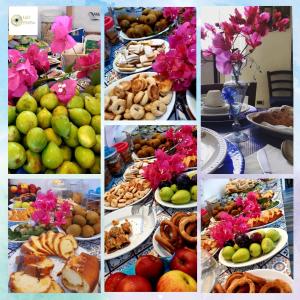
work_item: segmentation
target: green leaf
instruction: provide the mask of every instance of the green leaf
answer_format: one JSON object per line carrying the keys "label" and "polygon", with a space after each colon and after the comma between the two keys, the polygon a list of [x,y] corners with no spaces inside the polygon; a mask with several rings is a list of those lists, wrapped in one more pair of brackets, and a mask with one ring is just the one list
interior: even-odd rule
{"label": "green leaf", "polygon": [[91,76],[89,76],[92,82],[92,85],[96,85],[100,84],[100,70],[98,70],[100,69],[96,70],[89,75]]}

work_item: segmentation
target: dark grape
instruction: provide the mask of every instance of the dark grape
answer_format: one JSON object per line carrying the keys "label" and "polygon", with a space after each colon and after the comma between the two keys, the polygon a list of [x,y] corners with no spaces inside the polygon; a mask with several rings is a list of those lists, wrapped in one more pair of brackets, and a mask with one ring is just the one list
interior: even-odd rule
{"label": "dark grape", "polygon": [[250,246],[251,242],[250,238],[245,234],[237,234],[235,237],[235,243],[241,248],[248,248]]}
{"label": "dark grape", "polygon": [[161,183],[160,181],[159,188],[162,189],[164,187],[169,187],[173,184],[169,181],[162,181]]}
{"label": "dark grape", "polygon": [[262,240],[263,240],[263,236],[258,232],[254,233],[250,236],[250,238],[252,242],[253,243],[257,243],[261,244]]}
{"label": "dark grape", "polygon": [[225,242],[224,247],[227,246],[229,246],[233,247],[235,243],[234,242],[233,240],[229,240]]}

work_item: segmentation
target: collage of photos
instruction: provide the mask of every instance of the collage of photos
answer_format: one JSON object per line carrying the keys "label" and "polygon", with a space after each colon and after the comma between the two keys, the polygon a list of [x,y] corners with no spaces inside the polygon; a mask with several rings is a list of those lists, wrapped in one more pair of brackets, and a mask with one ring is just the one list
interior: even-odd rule
{"label": "collage of photos", "polygon": [[[117,7],[108,2],[105,6],[37,6],[37,34],[28,33],[20,35],[8,34],[8,163],[4,170],[8,180],[5,185],[8,189],[7,207],[8,223],[8,293],[108,293],[115,300],[118,292],[177,293],[295,293],[294,232],[294,181],[293,56],[293,6],[223,6],[171,7]],[[25,26],[23,22],[10,6],[10,26]]]}
{"label": "collage of photos", "polygon": [[50,174],[100,174],[100,150],[101,141],[100,132],[100,100],[101,96],[100,73],[100,18],[90,20],[89,15],[92,11],[100,12],[98,7],[55,7],[47,9],[40,6],[39,11],[39,36],[8,36],[8,43],[8,154],[8,163],[9,173],[24,174],[35,174],[39,173]]}

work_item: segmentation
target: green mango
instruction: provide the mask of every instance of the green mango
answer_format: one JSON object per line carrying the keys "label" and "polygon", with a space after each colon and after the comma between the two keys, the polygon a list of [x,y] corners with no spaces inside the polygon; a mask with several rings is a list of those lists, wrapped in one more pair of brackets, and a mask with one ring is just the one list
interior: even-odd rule
{"label": "green mango", "polygon": [[11,124],[15,123],[16,117],[17,119],[16,107],[14,106],[9,105],[8,108],[8,125],[12,125]]}
{"label": "green mango", "polygon": [[42,170],[42,164],[41,155],[38,153],[32,152],[31,150],[27,150],[26,152],[27,162],[23,167],[26,172],[32,174],[36,174],[41,172]]}
{"label": "green mango", "polygon": [[50,91],[50,90],[48,85],[46,84],[41,86],[40,86],[36,89],[35,90],[33,93],[33,97],[38,101],[40,101],[43,96],[51,92]]}
{"label": "green mango", "polygon": [[93,90],[94,94],[94,95],[99,94],[101,94],[101,85],[99,84],[95,86]]}
{"label": "green mango", "polygon": [[63,115],[68,117],[68,111],[66,107],[61,105],[58,106],[54,109],[52,113],[54,117],[55,116],[58,116]]}
{"label": "green mango", "polygon": [[39,127],[43,128],[44,129],[49,128],[51,126],[51,122],[52,114],[46,109],[48,108],[43,108],[39,113],[38,111],[37,118]]}
{"label": "green mango", "polygon": [[17,110],[18,112],[29,111],[36,112],[37,108],[37,103],[35,99],[27,92],[25,92],[18,101],[16,105]]}
{"label": "green mango", "polygon": [[44,130],[45,133],[47,137],[47,140],[50,142],[51,141],[55,143],[56,145],[60,146],[62,142],[62,140],[60,136],[58,136],[52,128],[48,128]]}
{"label": "green mango", "polygon": [[21,135],[16,126],[15,125],[12,125],[8,126],[8,142],[20,142],[21,140]]}
{"label": "green mango", "polygon": [[100,157],[98,156],[95,157],[95,162],[93,166],[90,168],[90,172],[93,174],[100,174]]}
{"label": "green mango", "polygon": [[71,124],[68,117],[64,115],[61,115],[57,116],[53,116],[51,120],[51,123],[52,127],[56,133],[60,136],[64,138],[67,138],[69,135],[71,127]]}
{"label": "green mango", "polygon": [[92,114],[93,115],[100,115],[100,103],[99,99],[96,98],[91,96],[86,96],[85,99],[85,106],[86,110]]}
{"label": "green mango", "polygon": [[8,168],[11,169],[17,169],[21,167],[26,161],[26,155],[24,147],[20,144],[15,142],[8,142]]}
{"label": "green mango", "polygon": [[39,153],[40,152],[45,148],[48,142],[47,136],[43,129],[38,127],[32,129],[27,133],[26,140],[27,144],[29,149],[33,152]]}
{"label": "green mango", "polygon": [[78,137],[79,143],[83,146],[87,148],[89,148],[93,147],[96,143],[96,137],[94,129],[91,126],[87,125],[83,125],[85,126],[81,126],[78,130]]}
{"label": "green mango", "polygon": [[73,96],[69,102],[68,101],[67,108],[71,109],[72,108],[84,108],[84,99],[82,97],[78,96],[74,95],[76,96]]}
{"label": "green mango", "polygon": [[92,148],[92,150],[96,153],[100,154],[101,146],[101,137],[100,135],[96,135],[96,143]]}
{"label": "green mango", "polygon": [[70,121],[71,125],[70,132],[68,137],[63,139],[65,140],[64,141],[68,146],[73,148],[79,145],[78,136],[78,128],[71,122]]}
{"label": "green mango", "polygon": [[71,161],[72,156],[72,152],[71,148],[65,145],[64,144],[61,148],[63,155],[64,162],[65,161]]}
{"label": "green mango", "polygon": [[[83,99],[81,100],[85,101],[84,100],[86,96],[91,96],[91,94],[83,92],[82,94],[81,92],[79,96]],[[84,103],[85,102],[83,102],[83,103]]]}
{"label": "green mango", "polygon": [[16,121],[16,125],[19,131],[24,134],[28,134],[26,133],[31,129],[38,126],[38,121],[36,116],[33,112],[29,111],[22,111],[17,117]]}
{"label": "green mango", "polygon": [[61,149],[53,142],[49,142],[49,143],[43,151],[42,154],[42,161],[44,166],[49,169],[55,169],[59,167],[63,162],[63,154]]}
{"label": "green mango", "polygon": [[46,108],[50,111],[51,111],[57,106],[59,102],[57,97],[56,94],[52,93],[48,93],[44,95],[43,95],[41,99],[40,100],[40,104],[41,106]]}
{"label": "green mango", "polygon": [[96,134],[100,134],[101,132],[101,119],[100,115],[96,115],[92,117],[91,121],[91,125],[95,131]]}
{"label": "green mango", "polygon": [[87,86],[86,86],[84,90],[84,92],[90,94],[90,95],[94,95],[94,90],[95,86],[91,85]]}
{"label": "green mango", "polygon": [[84,125],[89,125],[91,120],[91,116],[89,112],[87,110],[80,108],[72,108],[74,109],[70,109],[69,112],[70,118],[74,124],[80,127]]}
{"label": "green mango", "polygon": [[83,171],[82,169],[77,163],[69,161],[64,161],[63,163],[56,171],[57,174],[79,174],[83,173]]}
{"label": "green mango", "polygon": [[75,150],[75,158],[78,164],[83,168],[90,168],[94,165],[95,161],[95,156],[94,152],[90,149],[81,146],[77,146]]}

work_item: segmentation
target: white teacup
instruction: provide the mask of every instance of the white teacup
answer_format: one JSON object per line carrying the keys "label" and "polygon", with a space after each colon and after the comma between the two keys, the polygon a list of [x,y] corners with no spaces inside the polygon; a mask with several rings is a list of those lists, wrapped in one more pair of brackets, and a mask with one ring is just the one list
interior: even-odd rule
{"label": "white teacup", "polygon": [[222,100],[221,95],[221,91],[219,90],[209,90],[204,100],[204,104],[207,106],[212,107],[221,107],[225,106],[226,102]]}

